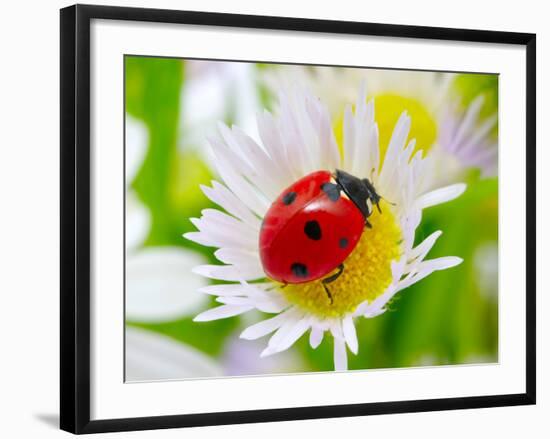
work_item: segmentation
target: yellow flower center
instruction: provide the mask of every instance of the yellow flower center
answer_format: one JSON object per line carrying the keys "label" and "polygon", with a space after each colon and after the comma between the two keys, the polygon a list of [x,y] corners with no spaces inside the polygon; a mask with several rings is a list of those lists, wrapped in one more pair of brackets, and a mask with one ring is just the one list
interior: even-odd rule
{"label": "yellow flower center", "polygon": [[321,318],[340,317],[355,310],[357,306],[366,300],[371,301],[383,293],[392,281],[391,262],[399,258],[401,254],[401,245],[402,237],[400,228],[388,204],[381,202],[382,214],[375,209],[369,218],[372,228],[365,228],[361,238],[354,250],[344,262],[344,270],[338,279],[331,283],[327,284],[332,298],[332,303],[320,280],[299,284],[290,284],[280,290],[288,301],[309,312]]}
{"label": "yellow flower center", "polygon": [[[378,125],[379,133],[379,145],[382,162],[388,147],[394,129],[397,122],[403,111],[407,111],[411,119],[411,129],[407,140],[416,139],[416,143],[415,152],[421,149],[426,153],[436,141],[437,131],[437,124],[433,117],[423,103],[415,99],[402,96],[396,94],[386,93],[374,96],[375,110],[375,119]],[[343,142],[343,114],[337,118],[334,124],[335,137],[340,148],[342,148]]]}

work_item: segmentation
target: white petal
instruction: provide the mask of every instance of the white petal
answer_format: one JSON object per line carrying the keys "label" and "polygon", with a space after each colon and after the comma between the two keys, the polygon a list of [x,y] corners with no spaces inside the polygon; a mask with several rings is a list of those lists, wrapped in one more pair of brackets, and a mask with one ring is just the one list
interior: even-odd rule
{"label": "white petal", "polygon": [[[310,328],[310,322],[308,318],[303,318],[292,325],[288,330],[289,331],[284,331],[284,334],[276,343],[270,344],[269,348],[273,353],[277,352],[278,353],[288,349]],[[278,330],[282,331],[283,327]]]}
{"label": "white petal", "polygon": [[250,298],[248,297],[226,296],[216,297],[216,302],[229,305],[249,305],[253,306],[254,304]]}
{"label": "white petal", "polygon": [[279,313],[288,308],[288,304],[282,297],[281,300],[270,300],[272,299],[264,300],[257,300],[254,304],[255,308],[262,312],[270,314],[274,314]]}
{"label": "white petal", "polygon": [[289,310],[278,315],[272,318],[262,321],[251,326],[247,328],[241,333],[240,337],[244,339],[253,340],[264,336],[274,331],[284,324],[288,318],[292,315]]}
{"label": "white petal", "polygon": [[[244,285],[240,283],[234,283],[230,284],[221,284],[211,285],[201,288],[199,291],[206,294],[218,296],[245,296],[249,295],[249,290],[247,290],[249,284]],[[266,284],[260,284],[263,285],[268,285]],[[255,289],[260,289],[259,287]]]}
{"label": "white petal", "polygon": [[378,308],[375,309],[375,308],[370,309],[366,312],[365,313],[364,317],[369,318],[373,318],[378,316],[382,314],[386,311],[386,309],[382,307],[378,307]]}
{"label": "white petal", "polygon": [[170,338],[151,332],[131,327],[125,327],[125,378],[127,382],[183,379],[187,378],[223,376],[222,368],[208,356],[188,345],[175,341]]}
{"label": "white petal", "polygon": [[256,236],[260,228],[261,223],[257,219],[253,224],[249,224],[239,219],[225,213],[217,209],[208,208],[201,211],[202,217],[216,223],[221,224],[238,229],[239,233],[243,233],[252,234]]}
{"label": "white petal", "polygon": [[204,303],[205,297],[197,291],[206,284],[204,279],[191,273],[192,268],[205,260],[197,254],[180,248],[170,247],[150,247],[127,256],[126,270],[126,319],[137,321],[166,321],[173,320],[181,316],[193,313]]}
{"label": "white petal", "polygon": [[246,312],[254,308],[252,305],[223,305],[218,307],[210,309],[196,316],[193,320],[197,322],[202,322],[216,320],[235,316]]}
{"label": "white petal", "polygon": [[229,248],[221,248],[214,253],[217,259],[222,262],[226,264],[230,264],[239,267],[244,267],[248,269],[251,267],[255,267],[260,273],[263,270],[261,264],[259,256],[257,252],[239,249]]}
{"label": "white petal", "polygon": [[191,240],[205,246],[237,248],[246,249],[252,251],[257,250],[258,244],[258,238],[252,234],[242,234],[240,236],[233,232],[228,227],[221,225],[216,226],[215,224],[207,220],[203,220],[192,218],[190,220],[196,227],[200,227],[202,230],[198,232],[189,232],[182,235],[186,239]]}
{"label": "white petal", "polygon": [[[273,183],[275,177],[271,178],[266,172],[273,173],[274,166],[262,163],[258,156],[251,156],[250,151],[245,151],[246,147],[246,143],[250,142],[255,144],[253,140],[246,137],[237,138],[235,130],[230,130],[226,125],[219,123],[219,131],[223,137],[223,141],[213,138],[209,138],[209,142],[212,147],[215,158],[216,167],[220,170],[220,175],[224,176],[219,165],[222,163],[235,172],[236,176],[242,177],[251,182],[253,187],[268,199],[277,197],[277,185]],[[260,148],[256,145],[255,149]],[[246,193],[252,193],[250,190]]]}
{"label": "white petal", "polygon": [[332,170],[340,167],[340,155],[333,131],[331,122],[330,115],[327,109],[318,103],[317,104],[319,115],[319,128],[318,128],[321,146],[320,154],[322,161],[321,166],[322,168]]}
{"label": "white petal", "polygon": [[281,312],[289,307],[289,304],[283,295],[276,291],[270,290],[260,284],[251,284],[244,282],[242,282],[246,289],[247,296],[253,299],[255,307],[259,310],[266,313],[277,313]]}
{"label": "white petal", "polygon": [[456,266],[462,263],[463,259],[459,257],[451,256],[442,257],[429,260],[425,261],[420,264],[419,271],[424,270],[429,270],[433,271],[442,270]]}
{"label": "white petal", "polygon": [[335,370],[339,371],[343,370],[347,370],[347,362],[346,341],[344,337],[341,320],[333,320],[330,324],[330,331],[333,335],[334,347],[334,360]]}
{"label": "white petal", "polygon": [[210,285],[199,290],[201,293],[210,294],[214,296],[246,296],[268,298],[272,297],[271,291],[266,290],[274,285],[270,283],[259,283],[251,284],[244,282],[242,283],[238,283],[214,285]]}
{"label": "white petal", "polygon": [[345,342],[343,339],[334,337],[334,366],[336,371],[347,371],[347,355]]}
{"label": "white petal", "polygon": [[253,212],[260,217],[263,217],[270,205],[268,201],[258,190],[233,168],[230,163],[228,163],[224,160],[215,160],[215,166],[218,172],[229,189]]}
{"label": "white petal", "polygon": [[215,242],[206,235],[200,232],[189,232],[182,235],[185,239],[192,241],[207,247],[217,247],[216,242]]}
{"label": "white petal", "polygon": [[423,279],[431,274],[435,271],[439,271],[459,265],[463,260],[462,258],[449,256],[451,257],[443,257],[430,260],[424,261],[416,267],[414,272],[406,278],[398,283],[398,290],[402,290]]}
{"label": "white petal", "polygon": [[259,279],[265,277],[265,273],[260,268],[255,266],[251,267],[238,267],[230,265],[201,265],[193,268],[193,272],[208,278],[220,280],[230,281],[253,280]]}
{"label": "white petal", "polygon": [[353,117],[353,114],[351,105],[347,105],[344,112],[343,131],[343,140],[344,162],[344,166],[349,172],[353,172],[353,167],[355,155],[355,150],[357,146],[355,140],[355,121]]}
{"label": "white petal", "polygon": [[284,300],[276,301],[278,300],[273,300],[268,297],[264,298],[245,297],[229,296],[221,296],[216,299],[217,302],[225,304],[234,305],[250,305],[262,312],[269,313],[279,313],[285,309],[288,305]]}
{"label": "white petal", "polygon": [[202,219],[190,218],[190,220],[199,230],[199,232],[189,232],[183,235],[184,238],[209,246],[220,247],[239,248],[253,250],[257,248],[257,241],[252,233],[241,234],[239,241],[239,236],[234,229],[225,225],[215,223],[210,220],[203,217]]}
{"label": "white petal", "polygon": [[[379,182],[379,187],[388,189],[394,187],[399,187],[404,186],[397,181],[394,180],[402,176],[398,171],[400,166],[404,164],[400,157],[404,150],[406,141],[410,131],[411,120],[407,113],[403,112],[398,120],[392,134],[389,145],[384,158],[383,159],[383,166],[380,175]],[[385,196],[395,198],[393,194],[385,194]],[[399,204],[399,200],[393,199],[392,201]]]}
{"label": "white petal", "polygon": [[[369,135],[369,146],[370,144],[369,153],[370,157],[368,162],[371,169],[374,169],[374,175],[367,174],[374,178],[379,174],[380,162],[379,134],[379,130],[377,124],[373,122],[373,126]],[[370,173],[370,169],[368,172]]]}
{"label": "white petal", "polygon": [[312,325],[310,335],[309,341],[310,345],[313,349],[316,349],[321,343],[323,339],[324,333],[324,329],[319,328],[318,326]]}
{"label": "white petal", "polygon": [[[261,357],[280,352],[279,345],[284,343],[287,337],[292,337],[298,324],[299,324],[303,317],[303,313],[296,308],[291,308],[286,314],[287,316],[284,322],[277,330],[270,339],[268,343],[268,347],[262,352]],[[301,329],[301,324],[297,329]],[[307,328],[303,331],[307,330]]]}
{"label": "white petal", "polygon": [[248,224],[254,228],[258,229],[260,225],[260,219],[252,213],[248,207],[237,197],[231,191],[221,184],[215,181],[212,184],[212,188],[201,185],[201,188],[204,194],[212,201],[224,209],[230,214]]}
{"label": "white petal", "polygon": [[373,161],[378,155],[378,148],[377,127],[374,121],[374,104],[372,100],[367,103],[365,96],[359,95],[363,97],[358,100],[356,110],[355,141],[356,143],[355,156],[353,160],[353,175],[367,176],[372,179],[373,169],[375,173],[379,164]]}
{"label": "white petal", "polygon": [[284,183],[284,187],[288,186],[300,176],[294,173],[290,162],[287,157],[287,152],[276,122],[271,114],[266,111],[258,116],[258,130],[263,144],[274,162],[278,163],[281,172],[280,177]]}
{"label": "white petal", "polygon": [[393,296],[400,290],[392,284],[386,290],[383,294],[379,296],[367,306],[367,307],[363,309],[363,316],[366,318],[373,318],[385,312],[386,310],[384,307]]}
{"label": "white petal", "polygon": [[448,186],[434,190],[423,195],[416,200],[416,204],[418,208],[422,209],[446,202],[454,199],[461,195],[466,189],[466,185],[462,183],[459,183]]}
{"label": "white petal", "polygon": [[[245,248],[251,250],[257,250],[259,235],[259,231],[240,221],[221,212],[211,209],[203,210],[203,215],[200,219],[192,218],[190,220],[201,233],[201,238],[210,242],[215,243],[217,247]],[[217,211],[217,214],[212,213]]]}
{"label": "white petal", "polygon": [[356,331],[353,320],[353,317],[350,315],[344,318],[342,322],[343,335],[345,339],[347,344],[352,352],[357,355],[358,349],[358,343]]}
{"label": "white petal", "polygon": [[295,179],[305,175],[308,173],[312,166],[309,160],[309,156],[307,150],[307,145],[304,144],[296,128],[293,115],[287,110],[285,110],[286,107],[281,102],[281,117],[279,121],[279,130],[284,147],[286,151],[288,165],[291,169],[292,174],[296,176]]}
{"label": "white petal", "polygon": [[233,135],[239,143],[243,157],[250,160],[253,166],[252,172],[245,175],[258,187],[261,188],[265,195],[270,199],[275,199],[279,194],[282,189],[286,187],[286,183],[285,179],[281,177],[281,170],[278,162],[273,161],[266,152],[257,143],[238,128],[234,127],[232,131]]}
{"label": "white petal", "polygon": [[430,235],[423,241],[408,253],[408,260],[411,261],[417,259],[422,260],[432,248],[438,238],[441,236],[442,232],[440,231],[436,231]]}

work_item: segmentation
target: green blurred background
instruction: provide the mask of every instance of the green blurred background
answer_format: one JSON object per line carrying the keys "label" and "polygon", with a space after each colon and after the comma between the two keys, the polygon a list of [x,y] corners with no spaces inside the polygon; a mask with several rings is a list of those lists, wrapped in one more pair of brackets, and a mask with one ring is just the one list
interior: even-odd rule
{"label": "green blurred background", "polygon": [[[488,362],[498,361],[498,287],[497,283],[498,195],[498,178],[481,179],[478,171],[470,170],[463,175],[468,185],[466,193],[455,201],[426,210],[416,236],[418,242],[436,230],[442,229],[444,233],[430,253],[429,258],[448,255],[460,256],[465,260],[459,267],[436,273],[398,294],[385,314],[373,319],[358,319],[356,323],[360,347],[358,355],[349,354],[349,369],[401,367]],[[148,247],[179,247],[199,255],[211,263],[216,263],[212,249],[195,244],[182,238],[183,233],[195,230],[188,218],[199,217],[202,209],[215,206],[202,194],[199,184],[209,184],[216,177],[205,155],[206,141],[202,135],[215,128],[216,118],[230,124],[247,118],[239,112],[239,96],[233,87],[234,75],[219,63],[188,62],[176,59],[125,57],[125,93],[127,115],[141,122],[148,132],[145,156],[137,174],[128,187],[150,212],[150,228],[138,251]],[[170,339],[205,356],[220,368],[222,374],[240,374],[238,368],[231,353],[239,333],[258,316],[238,317],[204,323],[193,323],[194,314],[185,314],[179,317],[160,321],[141,321],[127,317],[127,327],[141,329]],[[274,364],[268,371],[321,371],[333,369],[332,341],[328,336],[317,350],[310,349],[306,336],[291,348],[291,359],[280,365]],[[497,109],[498,83],[488,75],[458,75],[453,88],[465,106],[480,93],[485,93],[484,117]],[[215,79],[223,92],[210,102],[203,102],[206,107],[215,106],[219,110],[193,124],[185,121],[196,116],[194,108],[186,105],[186,93],[192,89],[200,92],[199,83]],[[267,66],[250,64],[246,69],[246,77],[236,79],[241,84],[246,81],[259,107],[273,107],[272,97],[260,79]],[[254,366],[249,364],[241,373],[255,373]],[[198,294],[182,285],[181,294]],[[210,299],[198,311],[211,307],[215,302]],[[224,365],[232,357],[233,366]],[[257,372],[267,372],[260,367]]]}

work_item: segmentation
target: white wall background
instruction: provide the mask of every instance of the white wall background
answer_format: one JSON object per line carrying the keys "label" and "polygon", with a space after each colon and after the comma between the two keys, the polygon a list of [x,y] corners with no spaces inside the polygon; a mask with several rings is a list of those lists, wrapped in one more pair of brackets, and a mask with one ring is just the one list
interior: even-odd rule
{"label": "white wall background", "polygon": [[[59,9],[70,1],[28,1],[4,3],[0,18],[0,286],[0,437],[60,437],[67,434],[57,430],[58,408],[58,318],[59,252],[58,213],[59,67]],[[463,0],[451,2],[420,0],[404,0],[360,2],[351,0],[320,2],[230,0],[143,1],[107,0],[96,2],[89,3],[319,18],[452,27],[477,28],[537,33],[538,119],[538,321],[538,382],[539,402],[537,406],[292,422],[104,435],[109,437],[200,438],[235,437],[326,437],[421,438],[548,437],[550,426],[547,418],[550,413],[550,382],[548,378],[550,326],[545,319],[549,302],[545,297],[550,288],[550,283],[543,275],[550,262],[545,246],[550,244],[550,236],[545,226],[550,222],[550,210],[545,203],[550,189],[550,152],[542,146],[549,143],[550,93],[550,30],[544,2],[529,0],[518,2]]]}

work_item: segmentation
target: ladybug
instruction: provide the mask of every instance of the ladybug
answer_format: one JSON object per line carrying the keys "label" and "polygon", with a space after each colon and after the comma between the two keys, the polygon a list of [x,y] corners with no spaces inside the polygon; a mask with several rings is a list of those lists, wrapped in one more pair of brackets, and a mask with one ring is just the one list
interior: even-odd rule
{"label": "ladybug", "polygon": [[[297,284],[322,279],[322,284],[331,302],[332,296],[327,285],[337,279],[344,271],[344,261],[354,249],[360,239],[365,227],[372,227],[368,220],[375,204],[381,213],[379,203],[381,198],[368,178],[361,179],[343,171],[336,170],[335,175],[325,169],[311,173],[300,179],[283,191],[270,207],[263,220],[259,238],[259,246],[260,256],[264,271],[270,278],[285,284]],[[337,268],[336,273],[325,278]]]}

